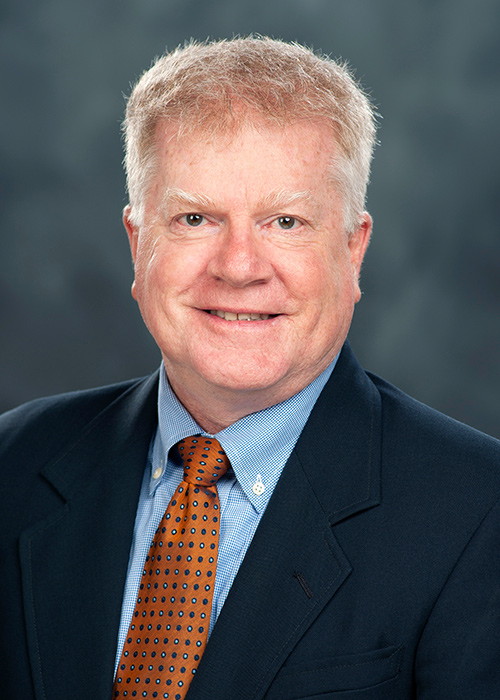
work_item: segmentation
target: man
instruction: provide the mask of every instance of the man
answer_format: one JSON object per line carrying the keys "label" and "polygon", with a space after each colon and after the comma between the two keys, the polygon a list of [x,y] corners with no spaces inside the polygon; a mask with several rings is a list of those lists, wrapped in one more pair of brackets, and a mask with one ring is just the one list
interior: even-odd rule
{"label": "man", "polygon": [[437,413],[361,369],[345,340],[360,292],[358,280],[372,225],[364,205],[375,126],[369,102],[344,67],[301,47],[260,37],[185,46],[158,60],[133,89],[125,116],[129,202],[123,214],[135,268],[133,295],[163,357],[160,373],[142,380],[34,402],[5,415],[1,422],[1,463],[7,488],[3,508],[2,697],[8,700],[104,700],[136,697],[199,700],[294,700],[305,699],[492,700],[500,696],[500,443]]}

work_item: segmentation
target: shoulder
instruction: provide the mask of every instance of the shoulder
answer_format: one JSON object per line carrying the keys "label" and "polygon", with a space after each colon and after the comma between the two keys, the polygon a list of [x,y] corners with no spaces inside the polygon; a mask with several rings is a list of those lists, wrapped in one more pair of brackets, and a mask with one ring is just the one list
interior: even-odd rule
{"label": "shoulder", "polygon": [[60,447],[77,435],[98,416],[139,389],[152,377],[146,377],[86,390],[78,391],[36,399],[0,415],[0,455],[7,455],[13,450],[18,454],[24,452],[32,457],[42,453],[51,454],[55,448]]}
{"label": "shoulder", "polygon": [[368,372],[366,374],[373,383],[381,396],[383,412],[383,422],[386,430],[397,430],[403,440],[407,436],[414,438],[419,436],[424,440],[435,440],[455,443],[460,450],[469,446],[475,449],[491,449],[496,455],[500,449],[500,441],[450,417],[420,402],[380,377]]}
{"label": "shoulder", "polygon": [[480,492],[486,497],[500,492],[500,441],[452,418],[418,401],[376,375],[366,373],[381,396],[381,418],[382,452],[385,462],[391,462],[395,471],[403,470],[417,480],[422,479],[422,489],[446,489],[449,493],[461,491],[465,500]]}

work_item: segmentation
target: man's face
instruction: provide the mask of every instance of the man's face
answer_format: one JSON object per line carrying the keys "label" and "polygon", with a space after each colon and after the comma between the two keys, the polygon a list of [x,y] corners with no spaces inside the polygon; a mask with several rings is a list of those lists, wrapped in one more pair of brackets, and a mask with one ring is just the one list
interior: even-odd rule
{"label": "man's face", "polygon": [[144,224],[139,229],[130,224],[128,207],[124,217],[135,265],[133,292],[149,329],[161,350],[170,382],[186,408],[202,398],[248,404],[248,413],[284,400],[306,386],[331,362],[345,341],[355,304],[359,299],[358,275],[372,224],[367,213],[360,227],[349,240],[343,228],[342,202],[328,175],[328,165],[336,147],[329,127],[322,123],[297,123],[281,128],[258,123],[230,136],[210,137],[195,133],[178,137],[172,126],[159,125],[157,135],[159,147],[158,170],[146,200]]}

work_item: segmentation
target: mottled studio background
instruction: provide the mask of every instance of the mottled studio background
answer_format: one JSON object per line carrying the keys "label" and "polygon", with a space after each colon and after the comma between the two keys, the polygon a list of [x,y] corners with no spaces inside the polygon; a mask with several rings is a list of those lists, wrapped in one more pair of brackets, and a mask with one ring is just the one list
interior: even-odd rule
{"label": "mottled studio background", "polygon": [[364,297],[357,309],[350,339],[363,364],[429,404],[500,438],[500,206],[500,0],[119,0],[3,0],[0,9],[0,229],[1,245],[0,310],[0,410],[40,395],[96,385],[148,373],[160,360],[129,294],[132,271],[120,210],[125,205],[119,127],[129,83],[148,67],[153,57],[189,38],[224,37],[255,32],[296,40],[349,60],[383,115],[368,204],[375,221],[374,236],[363,271]]}

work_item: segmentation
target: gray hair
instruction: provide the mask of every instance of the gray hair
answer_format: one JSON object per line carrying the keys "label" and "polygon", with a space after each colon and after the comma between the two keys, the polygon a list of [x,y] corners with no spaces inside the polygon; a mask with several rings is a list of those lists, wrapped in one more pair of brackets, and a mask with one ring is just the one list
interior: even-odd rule
{"label": "gray hair", "polygon": [[125,165],[132,220],[137,226],[142,223],[145,197],[156,170],[156,126],[160,120],[175,123],[180,133],[199,131],[215,134],[237,130],[257,115],[268,122],[284,126],[298,120],[326,120],[330,123],[340,151],[331,164],[332,179],[342,195],[344,208],[344,227],[349,234],[358,228],[364,208],[372,155],[375,142],[375,114],[368,98],[356,82],[345,64],[316,53],[301,45],[259,36],[206,42],[192,41],[157,59],[149,70],[144,73],[135,86],[128,100],[123,128],[125,135]]}

